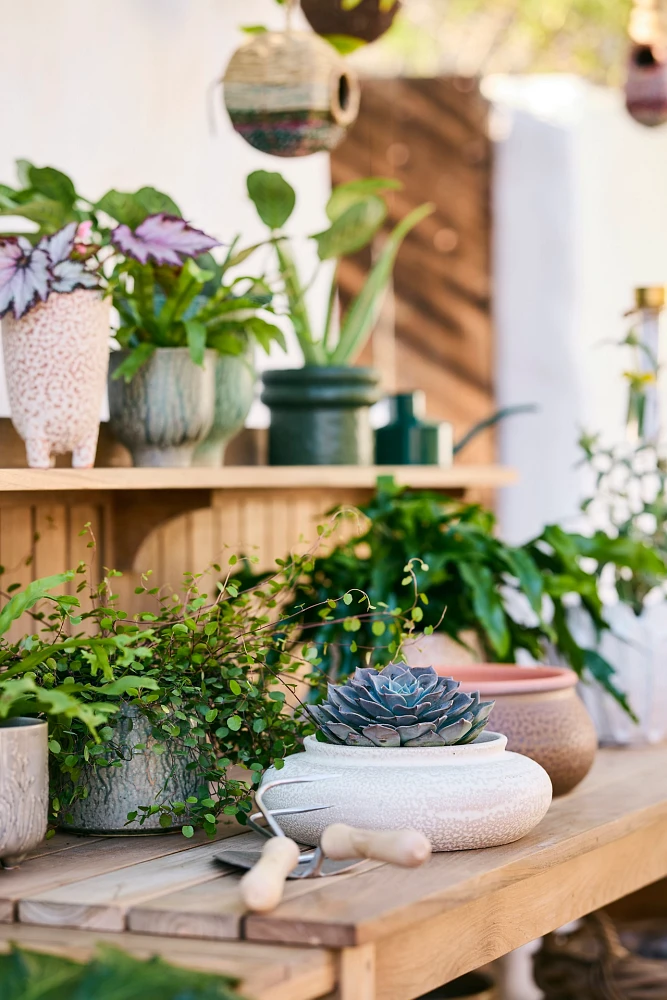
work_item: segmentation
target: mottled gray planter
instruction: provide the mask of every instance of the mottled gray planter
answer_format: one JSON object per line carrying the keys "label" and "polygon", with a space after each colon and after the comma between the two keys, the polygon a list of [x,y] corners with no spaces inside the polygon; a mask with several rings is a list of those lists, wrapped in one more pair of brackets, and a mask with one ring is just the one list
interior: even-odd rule
{"label": "mottled gray planter", "polygon": [[215,415],[212,428],[205,440],[197,447],[193,463],[197,466],[219,467],[223,464],[225,447],[229,440],[242,428],[253,401],[255,393],[256,374],[252,362],[252,353],[241,355],[218,355],[216,363],[216,382]]}
{"label": "mottled gray planter", "polygon": [[112,352],[110,359],[109,388],[110,426],[116,438],[130,450],[135,466],[186,467],[191,465],[195,447],[205,439],[213,423],[215,408],[215,351],[206,351],[204,368],[194,364],[187,348],[158,348],[149,360],[128,383],[122,378],[114,380],[112,376],[129,352],[125,351]]}
{"label": "mottled gray planter", "polygon": [[7,867],[17,864],[25,854],[39,844],[46,834],[48,815],[48,722],[29,718],[16,718],[0,721],[0,862]]}
{"label": "mottled gray planter", "polygon": [[[115,723],[115,732],[110,742],[119,750],[123,760],[122,767],[88,767],[82,774],[79,784],[87,790],[87,797],[76,801],[63,809],[67,814],[67,821],[60,824],[62,828],[75,832],[91,834],[148,834],[178,829],[189,821],[185,814],[169,828],[160,827],[158,813],[141,824],[138,819],[127,826],[128,813],[138,811],[141,806],[167,804],[174,801],[185,802],[188,797],[195,794],[200,783],[196,771],[186,771],[190,758],[167,751],[163,754],[155,754],[152,749],[156,742],[152,736],[150,723],[134,706],[127,706]],[[137,744],[145,744],[146,750],[134,749]]]}

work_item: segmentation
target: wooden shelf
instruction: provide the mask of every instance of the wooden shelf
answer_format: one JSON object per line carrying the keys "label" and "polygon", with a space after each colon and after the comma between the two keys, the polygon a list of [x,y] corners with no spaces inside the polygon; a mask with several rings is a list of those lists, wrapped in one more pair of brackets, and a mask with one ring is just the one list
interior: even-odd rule
{"label": "wooden shelf", "polygon": [[[272,991],[256,987],[257,1000],[311,1000],[332,990],[331,974],[338,975],[338,1000],[409,1000],[581,916],[667,876],[667,745],[630,750],[601,750],[590,775],[572,794],[554,801],[546,817],[532,833],[516,843],[492,849],[435,854],[423,869],[409,870],[373,863],[336,878],[288,883],[283,903],[271,914],[245,914],[238,893],[238,876],[222,872],[212,858],[226,846],[170,837],[132,838],[124,841],[83,839],[57,834],[16,871],[0,872],[0,935],[0,952],[10,941],[69,954],[91,948],[93,940],[112,936],[119,947],[160,952],[180,964],[234,971],[252,978],[252,963],[266,946],[268,963],[294,960],[293,983]],[[312,949],[312,966],[306,967],[305,945]],[[255,835],[244,833],[246,847]]]}
{"label": "wooden shelf", "polygon": [[509,486],[516,482],[517,476],[514,470],[498,466],[457,465],[450,468],[427,466],[366,467],[358,466],[305,466],[301,467],[233,466],[218,468],[115,468],[71,469],[0,469],[0,492],[37,492],[159,490],[222,490],[231,489],[269,491],[280,489],[373,489],[378,476],[393,476],[398,483],[420,488],[448,491]]}

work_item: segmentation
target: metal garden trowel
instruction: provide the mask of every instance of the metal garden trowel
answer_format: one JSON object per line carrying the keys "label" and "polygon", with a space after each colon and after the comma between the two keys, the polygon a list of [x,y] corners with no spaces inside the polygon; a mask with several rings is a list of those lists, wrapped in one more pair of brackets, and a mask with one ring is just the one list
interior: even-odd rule
{"label": "metal garden trowel", "polygon": [[[427,860],[431,852],[430,843],[424,835],[413,829],[394,831],[373,831],[358,829],[342,824],[334,824],[326,828],[316,849],[300,853],[298,845],[284,834],[275,817],[328,809],[328,804],[270,811],[264,802],[264,795],[276,786],[325,780],[332,775],[277,780],[266,784],[256,792],[256,803],[260,811],[249,818],[249,823],[254,830],[267,839],[262,851],[230,850],[216,858],[222,865],[248,870],[241,882],[242,898],[249,909],[256,912],[268,912],[281,902],[285,881],[291,879],[329,877],[348,871],[368,860],[376,860],[408,867],[417,867]],[[262,817],[267,826],[259,825]]]}

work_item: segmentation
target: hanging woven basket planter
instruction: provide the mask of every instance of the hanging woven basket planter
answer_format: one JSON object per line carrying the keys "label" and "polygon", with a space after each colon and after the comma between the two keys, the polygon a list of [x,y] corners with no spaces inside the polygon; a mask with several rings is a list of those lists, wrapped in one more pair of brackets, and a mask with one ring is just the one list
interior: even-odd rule
{"label": "hanging woven basket planter", "polygon": [[334,149],[343,139],[349,126],[355,121],[359,109],[360,91],[358,79],[332,47],[317,35],[307,32],[286,31],[282,32],[267,32],[254,36],[236,51],[229,62],[224,78],[224,101],[235,130],[252,146],[264,152],[283,157],[295,157]]}
{"label": "hanging woven basket planter", "polygon": [[388,10],[382,0],[363,0],[351,10],[344,9],[342,0],[300,0],[303,12],[314,31],[323,36],[347,36],[369,43],[378,39],[390,28],[400,7],[400,0],[395,0]]}
{"label": "hanging woven basket planter", "polygon": [[652,0],[636,0],[631,17],[629,31],[631,41],[625,90],[627,110],[632,117],[641,124],[652,128],[667,123],[667,47],[660,6]]}

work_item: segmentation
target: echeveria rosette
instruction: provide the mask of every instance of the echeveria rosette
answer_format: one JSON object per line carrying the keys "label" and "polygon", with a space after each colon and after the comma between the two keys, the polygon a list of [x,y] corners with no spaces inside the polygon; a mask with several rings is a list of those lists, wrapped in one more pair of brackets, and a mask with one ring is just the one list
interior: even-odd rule
{"label": "echeveria rosette", "polygon": [[148,216],[133,232],[128,225],[120,225],[111,233],[111,240],[115,248],[125,255],[134,259],[144,266],[151,258],[155,263],[181,267],[185,259],[197,257],[220,245],[218,241],[189,225],[184,219],[162,213]]}
{"label": "echeveria rosette", "polygon": [[44,237],[35,248],[25,236],[0,239],[0,318],[11,311],[16,319],[20,319],[39,301],[45,302],[52,292],[69,293],[78,288],[98,288],[99,281],[96,273],[86,268],[83,262],[71,259],[77,232],[77,222],[69,224],[51,236]]}
{"label": "echeveria rosette", "polygon": [[459,691],[460,683],[451,678],[440,677],[432,667],[420,668],[394,663],[379,671],[373,668],[358,668],[349,682],[341,685],[329,684],[327,699],[321,706],[310,706],[308,710],[326,741],[334,744],[362,747],[429,747],[459,745],[472,742],[486,726],[494,702],[481,702],[478,692],[469,695]]}

